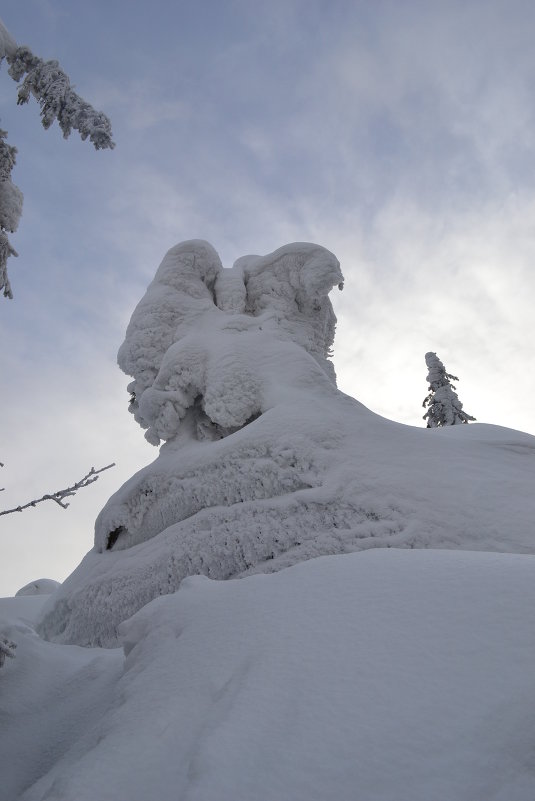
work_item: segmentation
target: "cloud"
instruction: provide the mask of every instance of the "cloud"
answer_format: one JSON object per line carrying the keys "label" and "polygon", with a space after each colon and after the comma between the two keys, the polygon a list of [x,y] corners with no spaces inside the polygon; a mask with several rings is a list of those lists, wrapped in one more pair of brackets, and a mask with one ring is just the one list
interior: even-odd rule
{"label": "cloud", "polygon": [[91,95],[100,106],[115,109],[114,119],[120,120],[120,130],[129,135],[133,132],[146,132],[153,128],[171,123],[187,123],[191,121],[194,112],[189,103],[180,97],[170,96],[161,82],[147,77],[131,79],[121,84],[109,81],[97,83],[92,87]]}

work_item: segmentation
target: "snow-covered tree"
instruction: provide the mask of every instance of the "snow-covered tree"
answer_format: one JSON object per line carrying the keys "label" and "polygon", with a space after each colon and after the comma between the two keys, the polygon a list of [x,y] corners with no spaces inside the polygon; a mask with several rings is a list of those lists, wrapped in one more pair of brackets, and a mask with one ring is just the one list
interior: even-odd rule
{"label": "snow-covered tree", "polygon": [[[83,140],[89,138],[96,149],[114,148],[110,120],[101,112],[97,111],[74,91],[66,74],[55,60],[46,61],[34,55],[28,47],[18,45],[0,19],[0,63],[5,57],[9,66],[8,73],[15,81],[20,82],[17,104],[28,103],[31,94],[40,102],[42,126],[47,130],[56,119],[66,139],[73,129],[78,130]],[[0,130],[0,289],[7,298],[13,297],[7,270],[8,256],[17,255],[6,234],[17,230],[22,211],[23,196],[21,190],[11,181],[11,172],[15,164],[17,148],[7,144],[5,131]]]}
{"label": "snow-covered tree", "polygon": [[465,424],[476,419],[463,411],[463,406],[455,391],[456,387],[450,382],[459,380],[457,376],[447,373],[443,364],[434,352],[429,352],[424,356],[429,373],[427,377],[429,393],[422,404],[427,410],[423,417],[427,422],[427,427],[432,428],[450,425]]}

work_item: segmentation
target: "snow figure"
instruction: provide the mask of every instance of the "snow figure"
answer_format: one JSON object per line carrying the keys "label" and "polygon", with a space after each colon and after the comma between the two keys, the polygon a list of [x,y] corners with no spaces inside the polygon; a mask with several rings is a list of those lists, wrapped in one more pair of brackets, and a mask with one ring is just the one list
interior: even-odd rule
{"label": "snow figure", "polygon": [[134,312],[118,357],[120,368],[134,379],[128,388],[131,393],[130,409],[141,426],[147,429],[146,438],[153,444],[172,439],[184,425],[199,439],[217,439],[232,433],[268,409],[278,394],[287,392],[297,381],[286,374],[282,382],[280,372],[286,363],[302,362],[303,354],[296,344],[310,354],[334,386],[334,369],[328,358],[334,338],[335,317],[327,294],[334,285],[343,285],[339,264],[334,256],[318,246],[303,244],[286,246],[265,258],[251,256],[242,258],[229,270],[224,270],[214,249],[206,242],[194,240],[179,245],[168,252],[145,296]]}
{"label": "snow figure", "polygon": [[[135,474],[112,496],[96,519],[94,547],[46,603],[37,629],[45,638],[67,644],[117,646],[121,624],[155,597],[175,592],[185,577],[198,574],[219,580],[273,572],[314,557],[380,547],[481,547],[480,541],[500,543],[500,532],[508,530],[508,550],[530,548],[525,542],[532,525],[521,512],[511,520],[502,496],[508,485],[530,493],[534,477],[519,454],[524,446],[515,432],[520,452],[511,447],[511,432],[495,434],[482,446],[466,437],[452,443],[446,428],[444,437],[428,437],[426,431],[386,421],[337,389],[331,357],[336,320],[328,295],[343,280],[337,257],[317,244],[289,244],[266,256],[245,256],[225,270],[215,250],[203,240],[181,242],[167,253],[146,293],[134,312],[117,360],[130,377],[130,410],[152,444],[162,446],[155,461]],[[502,449],[500,471],[493,470],[488,448]],[[441,471],[430,469],[440,459]],[[485,502],[473,505],[478,493]]]}
{"label": "snow figure", "polygon": [[427,419],[427,428],[432,428],[462,424],[466,424],[470,421],[475,421],[475,418],[463,411],[462,405],[455,391],[456,387],[452,385],[450,380],[458,381],[458,377],[447,373],[443,364],[434,352],[428,352],[425,356],[426,364],[429,370],[427,378],[429,386],[429,395],[424,399],[423,406],[429,406],[422,419]]}

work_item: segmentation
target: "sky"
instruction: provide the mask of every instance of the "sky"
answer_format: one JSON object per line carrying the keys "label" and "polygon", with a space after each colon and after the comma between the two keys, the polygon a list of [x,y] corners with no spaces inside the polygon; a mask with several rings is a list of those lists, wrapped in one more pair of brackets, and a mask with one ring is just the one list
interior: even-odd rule
{"label": "sky", "polygon": [[67,512],[50,502],[0,521],[0,596],[42,576],[63,580],[92,545],[94,518],[108,497],[135,471],[157,456],[127,411],[127,382],[114,361],[130,316],[168,248],[187,238],[210,240],[227,266],[246,253],[265,254],[292,240],[316,242],[337,254],[346,280],[344,290],[332,294],[338,321],[334,358],[339,387],[381,415],[405,424],[424,426],[422,402],[427,392],[424,353],[434,350],[459,381],[456,388],[467,412],[481,421],[535,433],[532,306],[535,289],[535,51],[532,44],[535,10],[532,1],[306,0],[154,0],[150,4],[112,0],[81,3],[64,0],[4,0],[1,17],[14,38],[45,59],[57,58],[80,94],[111,117],[116,149],[97,152],[74,134],[65,142],[57,126],[43,131],[36,102],[16,107],[16,87],[3,63],[0,72],[0,119],[19,155],[13,178],[25,195],[24,217],[12,241],[20,256],[9,266],[14,300],[0,300],[1,460],[1,508],[9,508],[77,481],[92,467],[117,462],[95,485],[78,493]]}

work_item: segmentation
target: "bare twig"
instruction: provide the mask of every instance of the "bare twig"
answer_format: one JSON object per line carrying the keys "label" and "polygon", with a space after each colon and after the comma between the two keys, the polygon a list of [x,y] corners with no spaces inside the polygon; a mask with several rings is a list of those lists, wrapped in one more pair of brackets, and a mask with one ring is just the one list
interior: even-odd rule
{"label": "bare twig", "polygon": [[53,493],[43,495],[41,498],[31,501],[27,503],[11,509],[0,511],[0,516],[16,512],[21,512],[30,507],[34,507],[39,503],[48,500],[54,501],[64,509],[68,508],[69,504],[64,502],[65,498],[75,495],[78,490],[87,486],[95,482],[98,478],[100,473],[116,465],[113,463],[97,470],[93,467],[82,479],[71,486]]}

